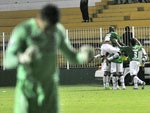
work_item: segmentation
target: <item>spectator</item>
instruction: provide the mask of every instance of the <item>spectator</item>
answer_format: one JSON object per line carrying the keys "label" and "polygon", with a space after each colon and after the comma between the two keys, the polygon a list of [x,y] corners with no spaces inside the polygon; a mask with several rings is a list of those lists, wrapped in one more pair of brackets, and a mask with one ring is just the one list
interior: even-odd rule
{"label": "spectator", "polygon": [[125,27],[125,32],[122,36],[123,40],[123,42],[126,46],[130,46],[130,41],[133,37],[132,31],[131,33],[130,31],[130,27],[128,26]]}
{"label": "spectator", "polygon": [[125,0],[125,3],[123,4],[129,4],[129,0]]}
{"label": "spectator", "polygon": [[[138,0],[138,2],[142,3],[144,1],[142,0]],[[144,0],[145,3],[149,2],[147,1],[149,0]]]}
{"label": "spectator", "polygon": [[138,3],[138,0],[125,0],[125,4],[136,3]]}
{"label": "spectator", "polygon": [[123,0],[114,0],[114,4],[123,4]]}
{"label": "spectator", "polygon": [[89,18],[88,7],[88,0],[81,0],[80,3],[80,8],[82,15],[83,21],[81,22],[89,22]]}

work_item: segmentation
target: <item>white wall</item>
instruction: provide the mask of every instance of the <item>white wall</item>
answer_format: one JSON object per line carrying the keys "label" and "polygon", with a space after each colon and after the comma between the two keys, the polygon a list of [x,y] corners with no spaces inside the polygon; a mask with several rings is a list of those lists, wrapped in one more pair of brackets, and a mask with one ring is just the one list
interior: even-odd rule
{"label": "white wall", "polygon": [[[60,8],[66,8],[75,7],[79,7],[80,5],[80,0],[0,0],[0,11],[5,11],[20,10],[26,10],[37,9],[41,9],[42,6],[48,3],[52,3],[57,5]],[[94,6],[95,4],[95,2],[99,2],[102,0],[89,0],[89,6]]]}

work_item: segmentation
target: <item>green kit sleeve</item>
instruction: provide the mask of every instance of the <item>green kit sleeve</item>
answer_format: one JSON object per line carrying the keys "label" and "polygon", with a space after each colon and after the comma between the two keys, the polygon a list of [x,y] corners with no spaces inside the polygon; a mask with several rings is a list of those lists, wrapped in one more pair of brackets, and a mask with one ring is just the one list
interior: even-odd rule
{"label": "green kit sleeve", "polygon": [[7,69],[13,69],[17,67],[18,63],[18,59],[19,51],[21,54],[21,47],[23,43],[22,37],[26,36],[25,35],[25,33],[23,29],[21,28],[15,28],[15,30],[13,31],[9,41],[7,49],[6,48],[5,66]]}

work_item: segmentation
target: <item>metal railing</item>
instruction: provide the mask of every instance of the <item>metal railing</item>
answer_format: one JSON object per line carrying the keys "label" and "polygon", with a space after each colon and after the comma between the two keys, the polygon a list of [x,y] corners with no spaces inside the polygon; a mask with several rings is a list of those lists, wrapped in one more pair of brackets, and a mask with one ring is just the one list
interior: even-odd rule
{"label": "metal railing", "polygon": [[[108,28],[90,28],[88,29],[82,29],[66,30],[66,34],[72,45],[76,50],[77,51],[79,51],[79,48],[83,45],[90,45],[94,47],[95,49],[95,55],[100,53],[100,51],[95,48],[100,48],[101,44],[103,41],[105,36],[108,32]],[[130,28],[132,33],[133,33],[133,37],[139,39],[146,51],[149,57],[150,55],[150,27],[134,27],[134,26]],[[70,65],[69,62],[68,63],[61,54],[59,50],[57,56],[57,58],[58,64],[60,68],[67,68],[65,69],[74,68],[87,68],[94,67],[98,66],[101,62],[101,60],[99,59],[94,59],[91,63],[79,65]],[[0,56],[1,66],[4,70],[6,68],[3,66],[5,55],[5,50],[7,46],[11,33],[9,32],[2,32],[4,33],[0,33]],[[116,31],[120,37],[122,42],[122,36],[125,31],[125,29],[123,28],[117,28]]]}

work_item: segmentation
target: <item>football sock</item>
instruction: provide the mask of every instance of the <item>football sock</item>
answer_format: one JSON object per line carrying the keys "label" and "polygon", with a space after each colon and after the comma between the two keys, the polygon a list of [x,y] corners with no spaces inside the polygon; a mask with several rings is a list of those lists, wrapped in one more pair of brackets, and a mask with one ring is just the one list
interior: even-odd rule
{"label": "football sock", "polygon": [[103,79],[103,85],[105,89],[106,87],[106,76],[104,76]]}

